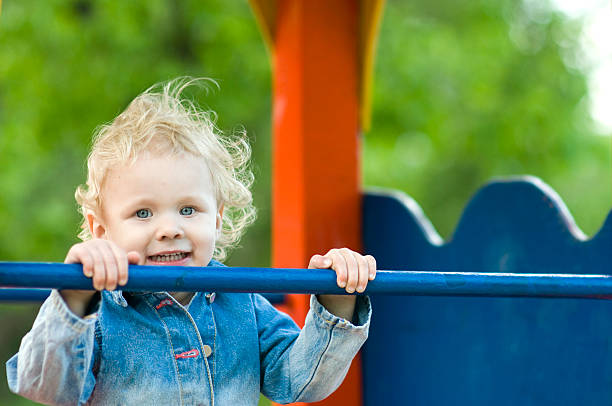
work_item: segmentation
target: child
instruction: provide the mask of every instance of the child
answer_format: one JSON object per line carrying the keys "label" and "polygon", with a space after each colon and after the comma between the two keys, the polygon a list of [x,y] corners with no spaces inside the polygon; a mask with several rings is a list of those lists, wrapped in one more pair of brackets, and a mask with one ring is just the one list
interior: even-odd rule
{"label": "child", "polygon": [[[114,289],[128,282],[128,264],[161,265],[156,272],[164,272],[163,265],[184,266],[219,266],[228,249],[237,243],[243,231],[254,218],[250,189],[252,175],[248,168],[250,149],[243,135],[221,136],[208,115],[180,97],[183,90],[193,82],[170,81],[158,94],[153,87],[135,99],[113,122],[98,129],[88,161],[88,183],[75,192],[84,217],[81,243],[72,246],[64,262],[83,264],[83,273],[92,279],[95,291],[53,291],[42,306],[31,331],[23,338],[19,352],[6,363],[10,390],[36,401],[57,405],[98,404],[257,405],[260,392],[276,402],[315,401],[326,397],[339,386],[356,352],[367,337],[371,311],[368,297],[313,295],[305,326],[301,331],[289,317],[275,309],[259,294],[149,292],[127,293]],[[345,248],[312,257],[308,268],[334,268],[338,285],[348,292],[363,292],[369,280],[375,278],[376,266],[372,256],[362,256]]]}

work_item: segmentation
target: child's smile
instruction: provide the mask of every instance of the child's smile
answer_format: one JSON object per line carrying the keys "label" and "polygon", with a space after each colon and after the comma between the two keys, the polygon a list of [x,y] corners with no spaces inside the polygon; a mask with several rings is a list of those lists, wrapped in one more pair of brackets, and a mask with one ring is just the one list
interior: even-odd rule
{"label": "child's smile", "polygon": [[212,258],[218,233],[221,226],[222,208],[217,207],[217,201],[210,171],[204,159],[184,153],[177,156],[170,154],[166,156],[145,155],[137,159],[134,163],[111,169],[103,185],[102,215],[95,218],[93,230],[95,237],[109,239],[127,252],[134,251],[140,254],[140,264],[174,266],[206,266]]}
{"label": "child's smile", "polygon": [[171,251],[169,252],[163,252],[148,256],[147,259],[147,264],[154,265],[161,265],[180,266],[184,265],[189,259],[191,255],[190,252],[176,251]]}

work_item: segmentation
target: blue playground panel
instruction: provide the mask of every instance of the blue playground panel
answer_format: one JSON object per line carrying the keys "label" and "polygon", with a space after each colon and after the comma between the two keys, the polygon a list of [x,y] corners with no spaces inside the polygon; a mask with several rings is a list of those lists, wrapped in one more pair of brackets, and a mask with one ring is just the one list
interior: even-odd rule
{"label": "blue playground panel", "polygon": [[[612,405],[612,301],[590,299],[453,297],[430,297],[373,295],[374,313],[369,338],[363,351],[364,395],[366,405],[543,405]],[[576,226],[563,202],[552,189],[536,178],[526,177],[507,181],[495,181],[483,187],[469,203],[450,241],[443,243],[417,204],[407,196],[396,193],[369,193],[364,200],[364,245],[366,252],[375,256],[380,269],[432,270],[466,272],[610,274],[612,262],[612,215],[608,217],[596,236],[588,240]]]}

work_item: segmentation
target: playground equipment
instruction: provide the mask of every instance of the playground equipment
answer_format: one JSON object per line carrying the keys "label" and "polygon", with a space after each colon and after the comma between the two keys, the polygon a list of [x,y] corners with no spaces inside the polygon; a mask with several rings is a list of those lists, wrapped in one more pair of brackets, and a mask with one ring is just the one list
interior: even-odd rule
{"label": "playground equipment", "polygon": [[[508,405],[607,404],[612,397],[612,386],[608,385],[612,360],[610,302],[612,295],[612,277],[608,275],[612,260],[612,215],[593,239],[586,240],[576,227],[563,203],[554,192],[539,180],[530,177],[489,183],[468,204],[452,239],[444,244],[416,203],[405,195],[386,192],[368,193],[364,199],[364,248],[376,256],[381,269],[431,269],[440,270],[415,272],[381,271],[368,287],[375,311],[369,339],[363,351],[364,404],[423,404]],[[340,293],[333,271],[323,270],[209,267],[205,273],[196,268],[168,267],[163,274],[155,273],[145,266],[131,266],[128,290],[158,289],[314,293]],[[84,288],[91,284],[77,265],[22,263],[0,263],[0,286]],[[1,289],[0,298],[17,300],[16,293],[46,295],[46,291]]]}
{"label": "playground equipment", "polygon": [[[610,215],[597,235],[589,240],[579,231],[558,195],[542,182],[531,177],[492,182],[481,189],[468,205],[452,237],[444,243],[415,202],[398,192],[362,192],[359,181],[359,130],[367,126],[368,88],[375,35],[383,2],[342,0],[315,2],[295,0],[250,0],[271,52],[274,69],[274,163],[273,266],[283,269],[267,280],[248,280],[249,272],[240,269],[224,287],[250,290],[298,292],[325,292],[336,289],[330,272],[288,270],[306,265],[309,254],[344,245],[376,256],[380,269],[414,270],[422,273],[380,273],[367,292],[388,291],[372,295],[374,312],[370,338],[345,383],[324,405],[462,404],[467,405],[566,405],[612,403],[611,303],[605,299],[610,297],[612,222]],[[285,305],[299,323],[303,318],[307,302],[303,296],[288,295]],[[173,289],[180,278],[185,286],[198,287],[182,271],[157,285]],[[35,265],[34,271],[53,266],[72,274],[77,284],[85,282],[75,265]],[[68,279],[43,283],[40,273],[31,285],[23,280],[21,286],[66,286]],[[139,281],[140,268],[134,266],[130,284],[150,289],[152,281]],[[250,274],[272,275],[273,270],[259,271]],[[297,286],[289,284],[291,279],[301,277]],[[26,265],[2,264],[1,269]],[[228,277],[214,270],[209,276]],[[211,289],[210,280],[198,282]],[[449,295],[491,297],[443,297]],[[217,270],[229,275],[236,270]],[[15,285],[2,279],[0,285]]]}

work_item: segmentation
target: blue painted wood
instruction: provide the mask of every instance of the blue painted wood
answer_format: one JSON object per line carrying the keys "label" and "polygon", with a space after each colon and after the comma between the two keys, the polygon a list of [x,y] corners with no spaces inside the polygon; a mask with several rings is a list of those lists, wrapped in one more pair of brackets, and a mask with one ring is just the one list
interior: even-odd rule
{"label": "blue painted wood", "polygon": [[[386,294],[445,296],[496,296],[602,298],[612,297],[612,277],[607,275],[530,274],[420,271],[380,271],[374,281],[370,281],[366,294]],[[198,291],[249,292],[273,292],[335,294],[347,294],[337,286],[335,272],[330,270],[228,267],[178,267],[130,266],[130,276],[128,284],[120,289],[127,291]],[[91,289],[91,280],[83,276],[81,265],[73,264],[49,263],[0,262],[0,287],[26,287],[72,289]],[[17,296],[27,296],[27,290],[15,289]],[[10,294],[10,289],[0,289],[0,293]]]}
{"label": "blue painted wood", "polygon": [[[612,301],[558,299],[373,296],[374,313],[369,339],[363,351],[365,404],[464,405],[561,405],[612,404]],[[522,273],[544,272],[578,274],[610,274],[612,269],[612,215],[608,216],[601,230],[591,239],[587,239],[575,224],[564,204],[554,191],[536,178],[527,178],[495,181],[482,188],[468,204],[452,237],[444,243],[415,202],[403,194],[377,192],[368,194],[364,200],[364,247],[367,252],[374,255],[382,269],[438,269],[442,271],[488,271]]]}

